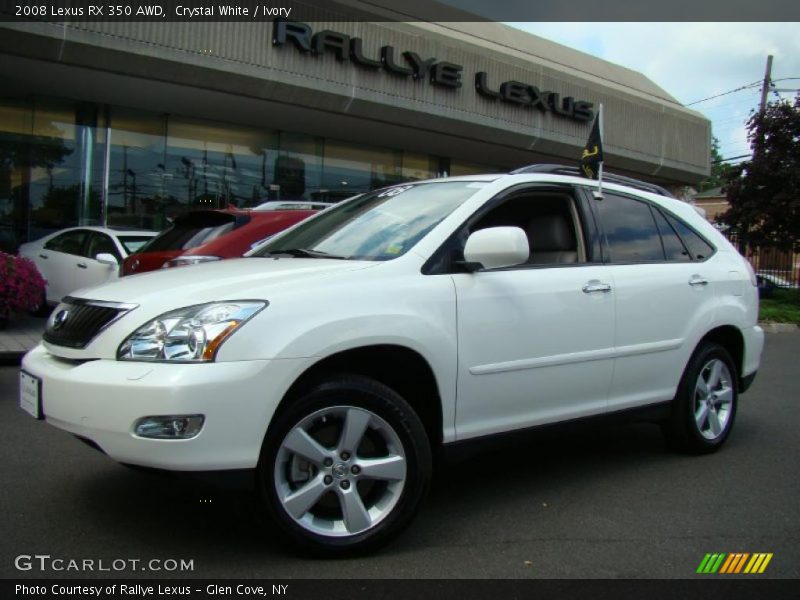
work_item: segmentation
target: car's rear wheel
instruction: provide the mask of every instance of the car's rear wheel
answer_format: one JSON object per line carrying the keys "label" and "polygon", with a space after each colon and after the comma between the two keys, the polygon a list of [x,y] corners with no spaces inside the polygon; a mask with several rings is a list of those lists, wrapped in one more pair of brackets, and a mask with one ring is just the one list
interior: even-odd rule
{"label": "car's rear wheel", "polygon": [[413,518],[428,486],[431,470],[431,452],[423,425],[409,404],[391,389],[371,379],[351,376],[329,378],[298,400],[292,402],[277,416],[266,437],[259,465],[259,485],[263,501],[277,523],[290,540],[304,549],[323,554],[343,554],[374,549],[397,535]]}
{"label": "car's rear wheel", "polygon": [[738,401],[736,371],[735,365],[727,351],[720,345],[712,343],[703,343],[695,352],[689,362],[679,385],[674,403],[671,418],[662,426],[669,442],[678,449],[692,453],[701,454],[715,451],[727,440],[734,423]]}

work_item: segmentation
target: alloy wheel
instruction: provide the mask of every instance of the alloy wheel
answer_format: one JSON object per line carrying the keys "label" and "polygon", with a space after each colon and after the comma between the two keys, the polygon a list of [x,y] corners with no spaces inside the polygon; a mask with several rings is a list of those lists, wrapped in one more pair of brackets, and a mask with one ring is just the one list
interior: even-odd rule
{"label": "alloy wheel", "polygon": [[376,526],[392,512],[401,496],[407,477],[407,457],[399,436],[385,420],[370,410],[353,406],[333,406],[316,411],[303,418],[284,437],[275,459],[274,483],[278,499],[285,512],[299,525],[310,532],[327,537],[342,537],[360,534]]}
{"label": "alloy wheel", "polygon": [[730,371],[725,363],[718,358],[714,358],[705,364],[698,375],[695,386],[693,412],[696,425],[699,432],[703,437],[709,440],[715,440],[724,434],[729,423],[734,395],[733,382]]}

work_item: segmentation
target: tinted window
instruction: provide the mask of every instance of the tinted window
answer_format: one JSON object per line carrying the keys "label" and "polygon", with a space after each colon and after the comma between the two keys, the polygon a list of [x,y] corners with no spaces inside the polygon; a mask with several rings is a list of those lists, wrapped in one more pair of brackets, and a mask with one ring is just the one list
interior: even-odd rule
{"label": "tinted window", "polygon": [[703,260],[710,257],[715,251],[714,247],[705,240],[687,225],[668,213],[666,216],[670,223],[681,237],[688,248],[693,258],[697,260]]}
{"label": "tinted window", "polygon": [[608,244],[611,261],[620,263],[658,261],[664,261],[664,254],[659,233],[650,208],[647,204],[633,199],[604,192],[603,199],[596,202]]}
{"label": "tinted window", "polygon": [[140,249],[154,237],[150,236],[132,236],[127,235],[123,236],[118,236],[118,240],[125,249],[128,254],[136,252]]}
{"label": "tinted window", "polygon": [[232,214],[216,212],[195,212],[177,217],[172,227],[153,238],[145,245],[140,248],[141,252],[173,250],[187,250],[198,247],[231,231],[236,227],[236,217]]}
{"label": "tinted window", "polygon": [[113,255],[119,262],[120,258],[119,251],[111,238],[107,235],[97,232],[91,232],[90,239],[86,255],[90,258],[94,258],[101,253],[105,253]]}
{"label": "tinted window", "polygon": [[45,249],[55,251],[76,255],[82,255],[83,248],[88,232],[87,230],[77,230],[64,233],[53,238],[45,243]]}
{"label": "tinted window", "polygon": [[691,261],[691,257],[689,253],[678,235],[658,209],[653,211],[663,242],[666,260],[671,261]]}

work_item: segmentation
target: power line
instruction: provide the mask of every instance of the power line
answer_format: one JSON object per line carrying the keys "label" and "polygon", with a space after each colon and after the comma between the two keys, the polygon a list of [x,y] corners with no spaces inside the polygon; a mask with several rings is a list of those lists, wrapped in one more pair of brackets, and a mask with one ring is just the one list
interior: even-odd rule
{"label": "power line", "polygon": [[714,164],[718,164],[721,163],[735,160],[740,159],[749,158],[752,156],[749,154],[745,154],[747,155],[743,155],[726,158],[719,159],[711,161],[713,165]]}
{"label": "power line", "polygon": [[713,99],[748,89],[756,87],[761,85],[761,80],[750,83],[732,90],[725,92],[686,104],[683,106],[690,106],[704,102]]}

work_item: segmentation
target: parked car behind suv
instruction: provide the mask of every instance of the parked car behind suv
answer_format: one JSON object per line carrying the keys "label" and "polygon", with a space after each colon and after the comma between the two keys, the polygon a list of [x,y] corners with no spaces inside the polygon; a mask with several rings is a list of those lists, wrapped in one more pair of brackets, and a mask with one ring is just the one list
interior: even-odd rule
{"label": "parked car behind suv", "polygon": [[392,186],[343,202],[274,237],[250,257],[121,280],[66,299],[54,312],[41,345],[25,356],[21,378],[21,406],[34,416],[87,440],[118,462],[177,471],[239,471],[253,478],[264,510],[289,540],[318,552],[337,554],[374,548],[395,536],[415,515],[432,476],[432,454],[452,445],[570,420],[644,410],[660,423],[671,445],[694,454],[719,450],[732,431],[739,397],[757,374],[763,343],[754,273],[733,246],[689,206],[636,181],[607,179],[600,200],[596,183],[551,167],[534,167],[503,175],[458,177]]}
{"label": "parked car behind suv", "polygon": [[124,261],[120,275],[125,276],[150,271],[164,267],[182,266],[230,258],[240,257],[266,239],[314,214],[317,210],[303,207],[301,209],[265,210],[226,209],[222,210],[201,210],[189,212],[176,217],[172,225]]}
{"label": "parked car behind suv", "polygon": [[44,303],[55,305],[66,295],[82,288],[95,286],[118,277],[120,262],[131,253],[136,251],[158,234],[154,231],[86,226],[60,230],[37,240],[23,244],[19,248],[19,254],[34,261],[38,269],[47,282]]}

